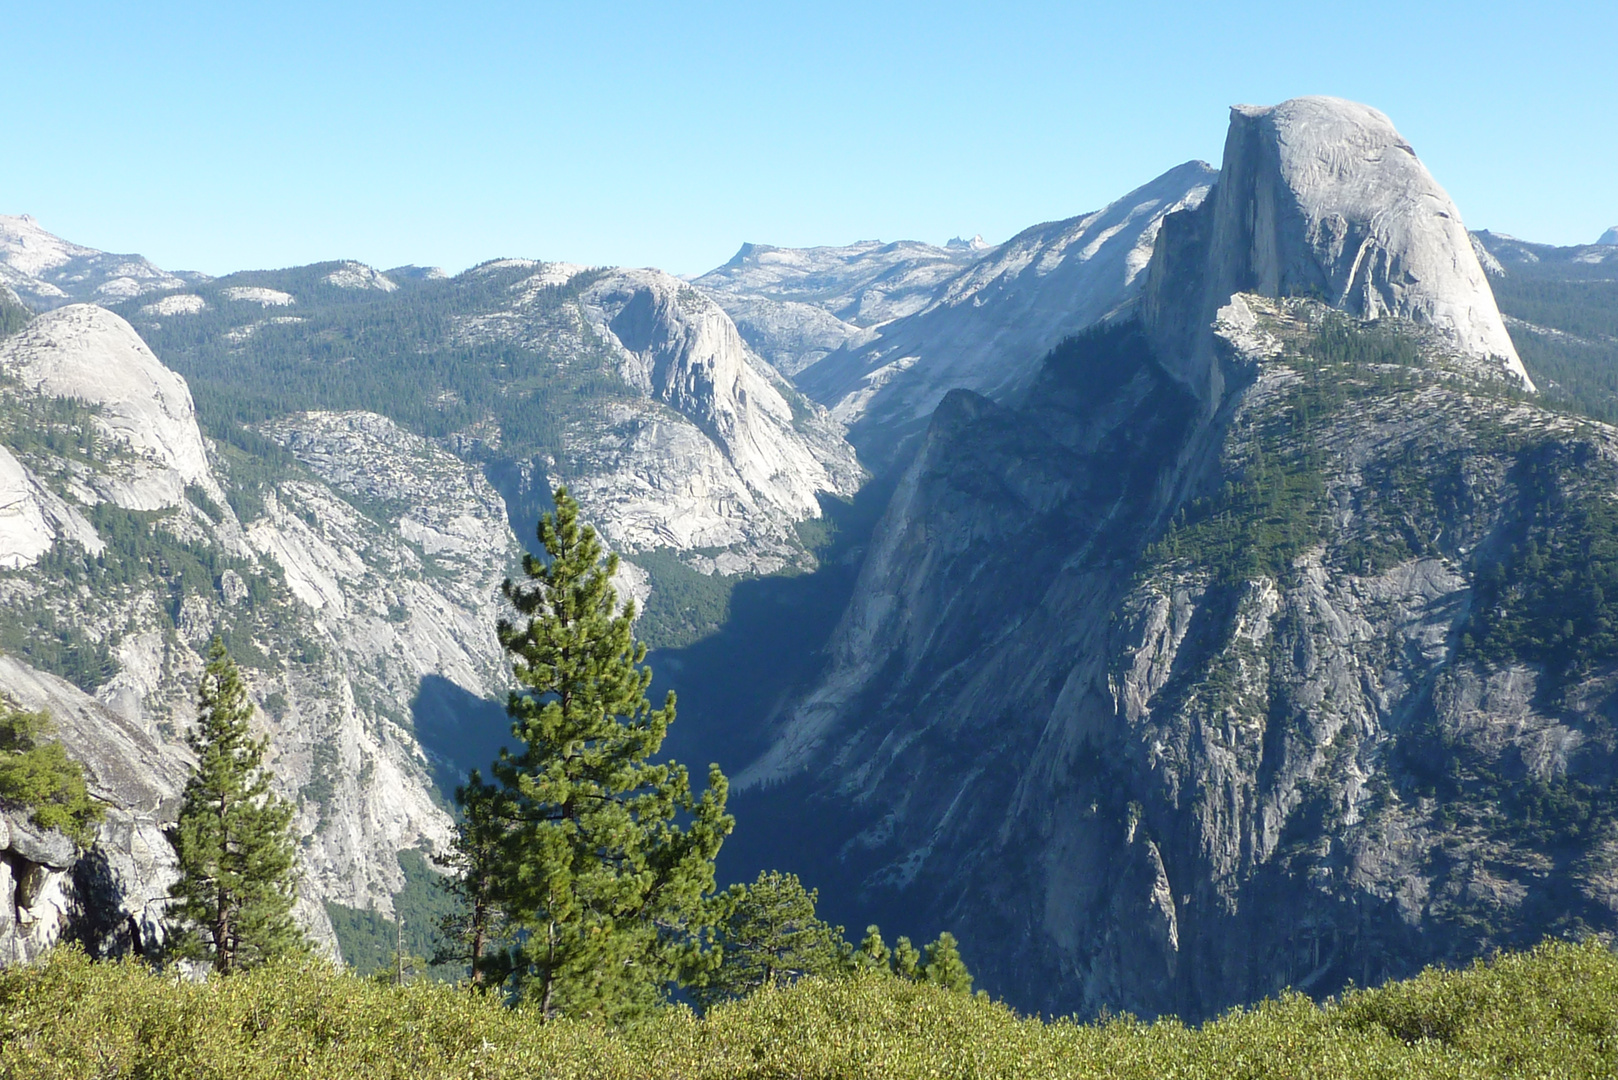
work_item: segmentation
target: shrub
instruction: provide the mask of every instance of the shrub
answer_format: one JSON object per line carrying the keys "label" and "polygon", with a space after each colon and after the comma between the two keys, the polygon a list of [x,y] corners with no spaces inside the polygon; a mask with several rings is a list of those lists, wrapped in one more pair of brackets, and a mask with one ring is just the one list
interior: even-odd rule
{"label": "shrub", "polygon": [[1024,1018],[996,1002],[872,972],[831,980],[813,978],[716,1007],[700,1019],[683,1007],[668,1007],[625,1029],[566,1019],[541,1023],[531,1008],[507,1009],[491,996],[424,980],[400,989],[313,964],[275,964],[235,977],[192,984],[129,962],[96,964],[74,949],[59,949],[38,966],[0,970],[0,1075],[19,1079],[136,1076],[157,1080],[295,1078],[620,1078],[677,1077],[689,1080],[975,1077],[1373,1078],[1526,1076],[1607,1077],[1618,1067],[1618,960],[1599,944],[1549,944],[1457,971],[1440,970],[1319,1005],[1293,992],[1192,1029],[1171,1019],[1147,1024],[1127,1017],[1092,1024]]}

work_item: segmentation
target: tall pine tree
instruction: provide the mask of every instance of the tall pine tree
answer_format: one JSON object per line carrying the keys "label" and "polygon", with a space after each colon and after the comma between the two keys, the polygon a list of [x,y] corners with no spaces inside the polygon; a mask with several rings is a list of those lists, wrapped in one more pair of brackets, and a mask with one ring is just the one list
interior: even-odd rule
{"label": "tall pine tree", "polygon": [[268,741],[252,737],[248,725],[253,711],[237,668],[216,637],[199,688],[199,717],[187,740],[198,761],[186,786],[178,824],[171,833],[182,877],[171,887],[170,931],[177,956],[210,961],[216,973],[227,974],[307,947],[290,914],[296,898],[296,849],[290,831],[293,807],[273,794],[263,760]]}
{"label": "tall pine tree", "polygon": [[440,920],[438,927],[441,944],[433,958],[434,963],[465,963],[473,986],[484,988],[497,985],[506,977],[509,957],[500,953],[508,938],[504,901],[499,891],[510,823],[499,788],[484,781],[475,769],[466,784],[456,790],[456,799],[462,810],[447,856],[443,860],[451,872],[441,884],[455,903],[454,910]]}
{"label": "tall pine tree", "polygon": [[728,783],[716,765],[710,767],[707,790],[696,798],[683,765],[652,762],[676,713],[673,693],[655,711],[646,697],[652,675],[644,665],[646,647],[632,638],[633,602],[620,609],[610,582],[618,557],[606,557],[592,528],[579,524],[579,506],[561,487],[537,531],[547,557],[525,559],[526,584],[506,583],[505,593],[523,622],[502,621],[498,631],[522,687],[507,703],[520,752],[503,752],[493,769],[509,819],[504,864],[493,887],[516,934],[508,953],[512,987],[549,1017],[566,1015],[625,1020],[662,1001],[700,954],[714,876],[713,861],[734,820],[724,812]]}

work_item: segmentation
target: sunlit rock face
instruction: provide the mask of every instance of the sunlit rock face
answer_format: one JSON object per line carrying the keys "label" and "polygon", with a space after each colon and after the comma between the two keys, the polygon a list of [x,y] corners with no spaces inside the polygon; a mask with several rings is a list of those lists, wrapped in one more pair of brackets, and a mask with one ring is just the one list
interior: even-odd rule
{"label": "sunlit rock face", "polygon": [[126,452],[93,478],[103,497],[127,509],[152,510],[180,504],[187,484],[201,485],[215,498],[223,497],[210,474],[189,388],[182,378],[164,366],[123,318],[96,305],[65,306],[34,319],[25,329],[0,343],[0,372],[29,391],[45,397],[83,402],[96,408],[96,424],[101,433]]}
{"label": "sunlit rock face", "polygon": [[1234,293],[1312,297],[1367,320],[1396,315],[1436,329],[1455,349],[1477,358],[1478,366],[1534,388],[1509,337],[1458,209],[1384,114],[1370,107],[1332,97],[1305,97],[1266,107],[1234,106],[1215,193],[1196,213],[1175,216],[1163,230],[1147,286],[1144,315],[1170,371],[1210,405],[1220,393],[1210,326]]}
{"label": "sunlit rock face", "polygon": [[978,259],[935,287],[931,301],[913,312],[867,331],[796,376],[797,384],[851,426],[854,443],[879,462],[897,433],[915,433],[950,390],[966,388],[1000,400],[1025,388],[1034,377],[1044,354],[1062,339],[1100,321],[1125,315],[1139,296],[1159,228],[1169,215],[1201,204],[1215,175],[1207,164],[1195,161],[1180,165],[1095,212],[1032,227],[994,248],[975,253]]}

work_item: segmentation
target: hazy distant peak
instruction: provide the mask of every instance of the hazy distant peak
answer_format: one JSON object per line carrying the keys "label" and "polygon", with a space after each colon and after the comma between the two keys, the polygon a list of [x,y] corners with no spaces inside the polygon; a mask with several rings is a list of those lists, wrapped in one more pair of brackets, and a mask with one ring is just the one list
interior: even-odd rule
{"label": "hazy distant peak", "polygon": [[114,254],[68,242],[44,229],[32,215],[0,216],[0,282],[12,288],[25,304],[37,310],[54,308],[75,301],[117,301],[152,292],[183,288],[189,281],[206,280],[201,274],[174,275],[157,267],[141,256]]}
{"label": "hazy distant peak", "polygon": [[391,292],[399,288],[396,283],[370,266],[354,261],[345,261],[336,269],[326,275],[323,280],[327,283],[339,288]]}
{"label": "hazy distant peak", "polygon": [[383,272],[384,276],[395,281],[430,281],[447,279],[450,275],[441,267],[433,266],[420,266],[412,264],[408,264],[392,268]]}
{"label": "hazy distant peak", "polygon": [[1606,231],[1597,241],[1597,245],[1618,245],[1618,226],[1613,226]]}
{"label": "hazy distant peak", "polygon": [[945,247],[949,249],[956,250],[985,251],[992,246],[984,240],[981,234],[976,234],[968,240],[958,236],[952,238],[947,241]]}

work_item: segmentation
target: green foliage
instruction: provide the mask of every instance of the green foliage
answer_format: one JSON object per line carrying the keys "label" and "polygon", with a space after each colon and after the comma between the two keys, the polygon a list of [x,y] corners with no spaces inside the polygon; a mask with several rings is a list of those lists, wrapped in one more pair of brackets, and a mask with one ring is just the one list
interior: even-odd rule
{"label": "green foliage", "polygon": [[437,921],[438,939],[433,959],[440,964],[459,965],[476,987],[499,981],[507,974],[503,957],[493,954],[509,941],[510,931],[503,890],[505,847],[513,826],[508,803],[497,786],[485,782],[478,770],[473,770],[467,783],[456,789],[455,796],[460,813],[445,861],[450,874],[440,882],[446,907]]}
{"label": "green foliage", "polygon": [[[43,607],[19,608],[0,612],[0,651],[19,657],[37,669],[60,676],[89,693],[108,681],[118,670],[108,642],[94,639],[76,622],[63,623],[53,610]],[[62,548],[59,544],[53,555]]]}
{"label": "green foliage", "polygon": [[274,795],[263,761],[268,742],[252,737],[249,727],[252,709],[238,671],[221,642],[215,638],[198,692],[199,717],[187,740],[198,761],[186,786],[178,822],[171,833],[181,877],[171,888],[171,937],[176,955],[210,961],[216,973],[229,974],[306,948],[301,933],[290,918],[297,891],[296,849],[290,830],[294,807]]}
{"label": "green foliage", "polygon": [[91,462],[102,452],[118,453],[98,439],[95,418],[99,409],[76,399],[8,395],[0,406],[0,439],[16,456],[40,466],[39,456],[44,455],[80,462]]}
{"label": "green foliage", "polygon": [[719,897],[714,932],[720,963],[700,974],[692,989],[692,998],[705,1009],[721,1001],[743,997],[766,986],[782,987],[808,976],[829,976],[845,972],[851,965],[851,948],[844,940],[842,927],[827,924],[816,916],[817,890],[805,890],[796,875],[766,870],[750,885],[735,885]]}
{"label": "green foliage", "polygon": [[104,817],[104,807],[89,796],[81,764],[69,758],[60,742],[44,741],[54,731],[47,714],[18,711],[0,699],[0,808],[25,811],[36,826],[62,832],[81,848],[87,848],[94,839],[97,825]]}
{"label": "green foliage", "polygon": [[972,977],[960,955],[957,941],[949,932],[943,932],[937,940],[926,947],[921,969],[923,979],[928,983],[953,992],[967,993],[971,991]]}
{"label": "green foliage", "polygon": [[0,1073],[18,1080],[129,1076],[160,1080],[434,1080],[540,1076],[563,1080],[643,1080],[647,1077],[720,1080],[802,1077],[811,1080],[898,1080],[1052,1078],[1323,1080],[1472,1080],[1487,1077],[1555,1077],[1561,1080],[1596,1080],[1618,1074],[1618,959],[1599,944],[1549,944],[1454,971],[1439,970],[1318,1005],[1293,992],[1192,1029],[1169,1018],[1148,1024],[1126,1017],[1094,1023],[1026,1018],[984,998],[871,974],[833,980],[813,978],[715,1007],[703,1017],[672,1007],[628,1028],[565,1020],[542,1023],[536,1010],[427,981],[396,989],[314,964],[273,964],[234,978],[191,983],[153,972],[137,962],[91,963],[77,949],[59,949],[40,965],[0,968]]}
{"label": "green foliage", "polygon": [[706,575],[687,566],[673,549],[660,549],[628,556],[629,561],[647,571],[652,590],[647,606],[638,619],[637,629],[650,648],[665,649],[686,647],[719,631],[729,618],[732,593],[741,578],[719,574]]}
{"label": "green foliage", "polygon": [[[265,669],[272,664],[252,639],[250,615],[261,614],[272,605],[279,568],[258,566],[205,542],[180,539],[167,524],[176,511],[134,511],[101,502],[86,513],[106,546],[100,555],[90,555],[75,543],[57,542],[27,574],[58,583],[62,590],[84,587],[93,595],[103,596],[123,590],[138,590],[155,596],[170,626],[176,620],[186,595],[216,595],[223,572],[233,569],[247,586],[247,595],[216,629],[240,660],[250,666]],[[117,644],[117,634],[92,638],[79,622],[63,618],[54,604],[0,608],[0,649],[26,659],[32,666],[60,675],[91,693],[118,671],[112,650]]]}
{"label": "green foliage", "polygon": [[1618,282],[1561,280],[1523,276],[1514,270],[1504,278],[1490,281],[1502,312],[1543,328],[1561,331],[1563,335],[1540,333],[1517,326],[1510,333],[1521,357],[1547,402],[1608,422],[1618,422]]}
{"label": "green foliage", "polygon": [[1477,597],[1463,643],[1463,652],[1497,664],[1517,660],[1544,665],[1554,684],[1587,670],[1591,664],[1618,655],[1618,505],[1608,493],[1618,480],[1586,445],[1566,454],[1549,445],[1523,451],[1517,467],[1519,516],[1510,535],[1510,545],[1502,557],[1480,568],[1476,581]]}
{"label": "green foliage", "polygon": [[[1326,512],[1325,457],[1316,434],[1328,430],[1348,404],[1373,396],[1401,393],[1417,385],[1413,370],[1423,364],[1421,348],[1406,329],[1390,321],[1365,323],[1329,311],[1305,340],[1296,343],[1286,363],[1300,376],[1280,389],[1276,398],[1258,410],[1245,437],[1246,454],[1219,489],[1184,505],[1159,540],[1147,548],[1143,569],[1174,563],[1205,567],[1215,584],[1230,585],[1261,576],[1280,577],[1296,557],[1322,541]],[[1405,538],[1396,534],[1386,543],[1354,547],[1343,554],[1356,569],[1370,569],[1410,550]],[[1400,489],[1400,481],[1393,478],[1390,489]]]}
{"label": "green foliage", "polygon": [[[393,898],[394,915],[403,920],[403,944],[406,957],[430,956],[438,946],[440,922],[451,913],[454,903],[443,887],[444,878],[430,867],[420,850],[400,851],[397,857],[405,878],[405,885]],[[355,908],[327,901],[326,906],[344,963],[359,976],[392,971],[400,932],[395,919],[372,910]],[[453,981],[466,975],[465,964],[447,963],[431,965],[427,973],[438,980]]]}
{"label": "green foliage", "polygon": [[32,317],[32,312],[18,301],[7,287],[0,286],[0,338],[6,337],[20,330],[28,324]]}
{"label": "green foliage", "polygon": [[887,972],[901,979],[925,983],[954,992],[969,993],[973,979],[959,953],[958,944],[952,933],[944,932],[923,950],[917,950],[907,937],[901,936],[891,951],[886,945],[877,926],[867,926],[866,935],[860,946],[848,959],[848,970]]}
{"label": "green foliage", "polygon": [[500,817],[510,822],[495,890],[517,935],[506,952],[513,990],[545,1014],[626,1020],[660,1003],[700,950],[707,895],[713,889],[713,859],[734,821],[724,811],[728,783],[715,765],[710,768],[708,791],[695,798],[684,766],[650,763],[674,717],[674,695],[655,711],[645,697],[652,673],[644,667],[646,647],[632,638],[633,604],[620,609],[610,583],[617,557],[606,558],[593,529],[579,525],[577,502],[558,488],[553,512],[542,516],[537,533],[547,558],[524,557],[525,584],[506,583],[505,595],[523,623],[500,622],[499,639],[513,658],[515,678],[523,688],[507,702],[520,751],[503,753],[492,769],[500,787]]}
{"label": "green foliage", "polygon": [[[577,296],[592,280],[590,273],[524,297],[524,316],[568,328],[556,338],[572,342],[567,348],[534,347],[465,331],[469,316],[511,307],[514,287],[533,273],[522,267],[482,267],[443,281],[420,282],[394,293],[336,288],[323,280],[338,264],[327,263],[287,270],[237,274],[193,287],[210,305],[208,310],[141,329],[154,351],[189,381],[203,425],[213,436],[234,442],[234,431],[270,418],[311,409],[380,411],[410,430],[437,439],[493,419],[500,431],[502,452],[518,457],[540,454],[563,458],[563,435],[569,424],[594,420],[603,402],[636,395],[621,379],[610,354],[577,311]],[[268,309],[223,297],[222,289],[243,286],[267,287],[292,293],[298,299],[294,307]]]}
{"label": "green foliage", "polygon": [[196,484],[192,483],[186,485],[185,494],[188,500],[199,509],[216,525],[224,519],[223,511],[204,489]]}

